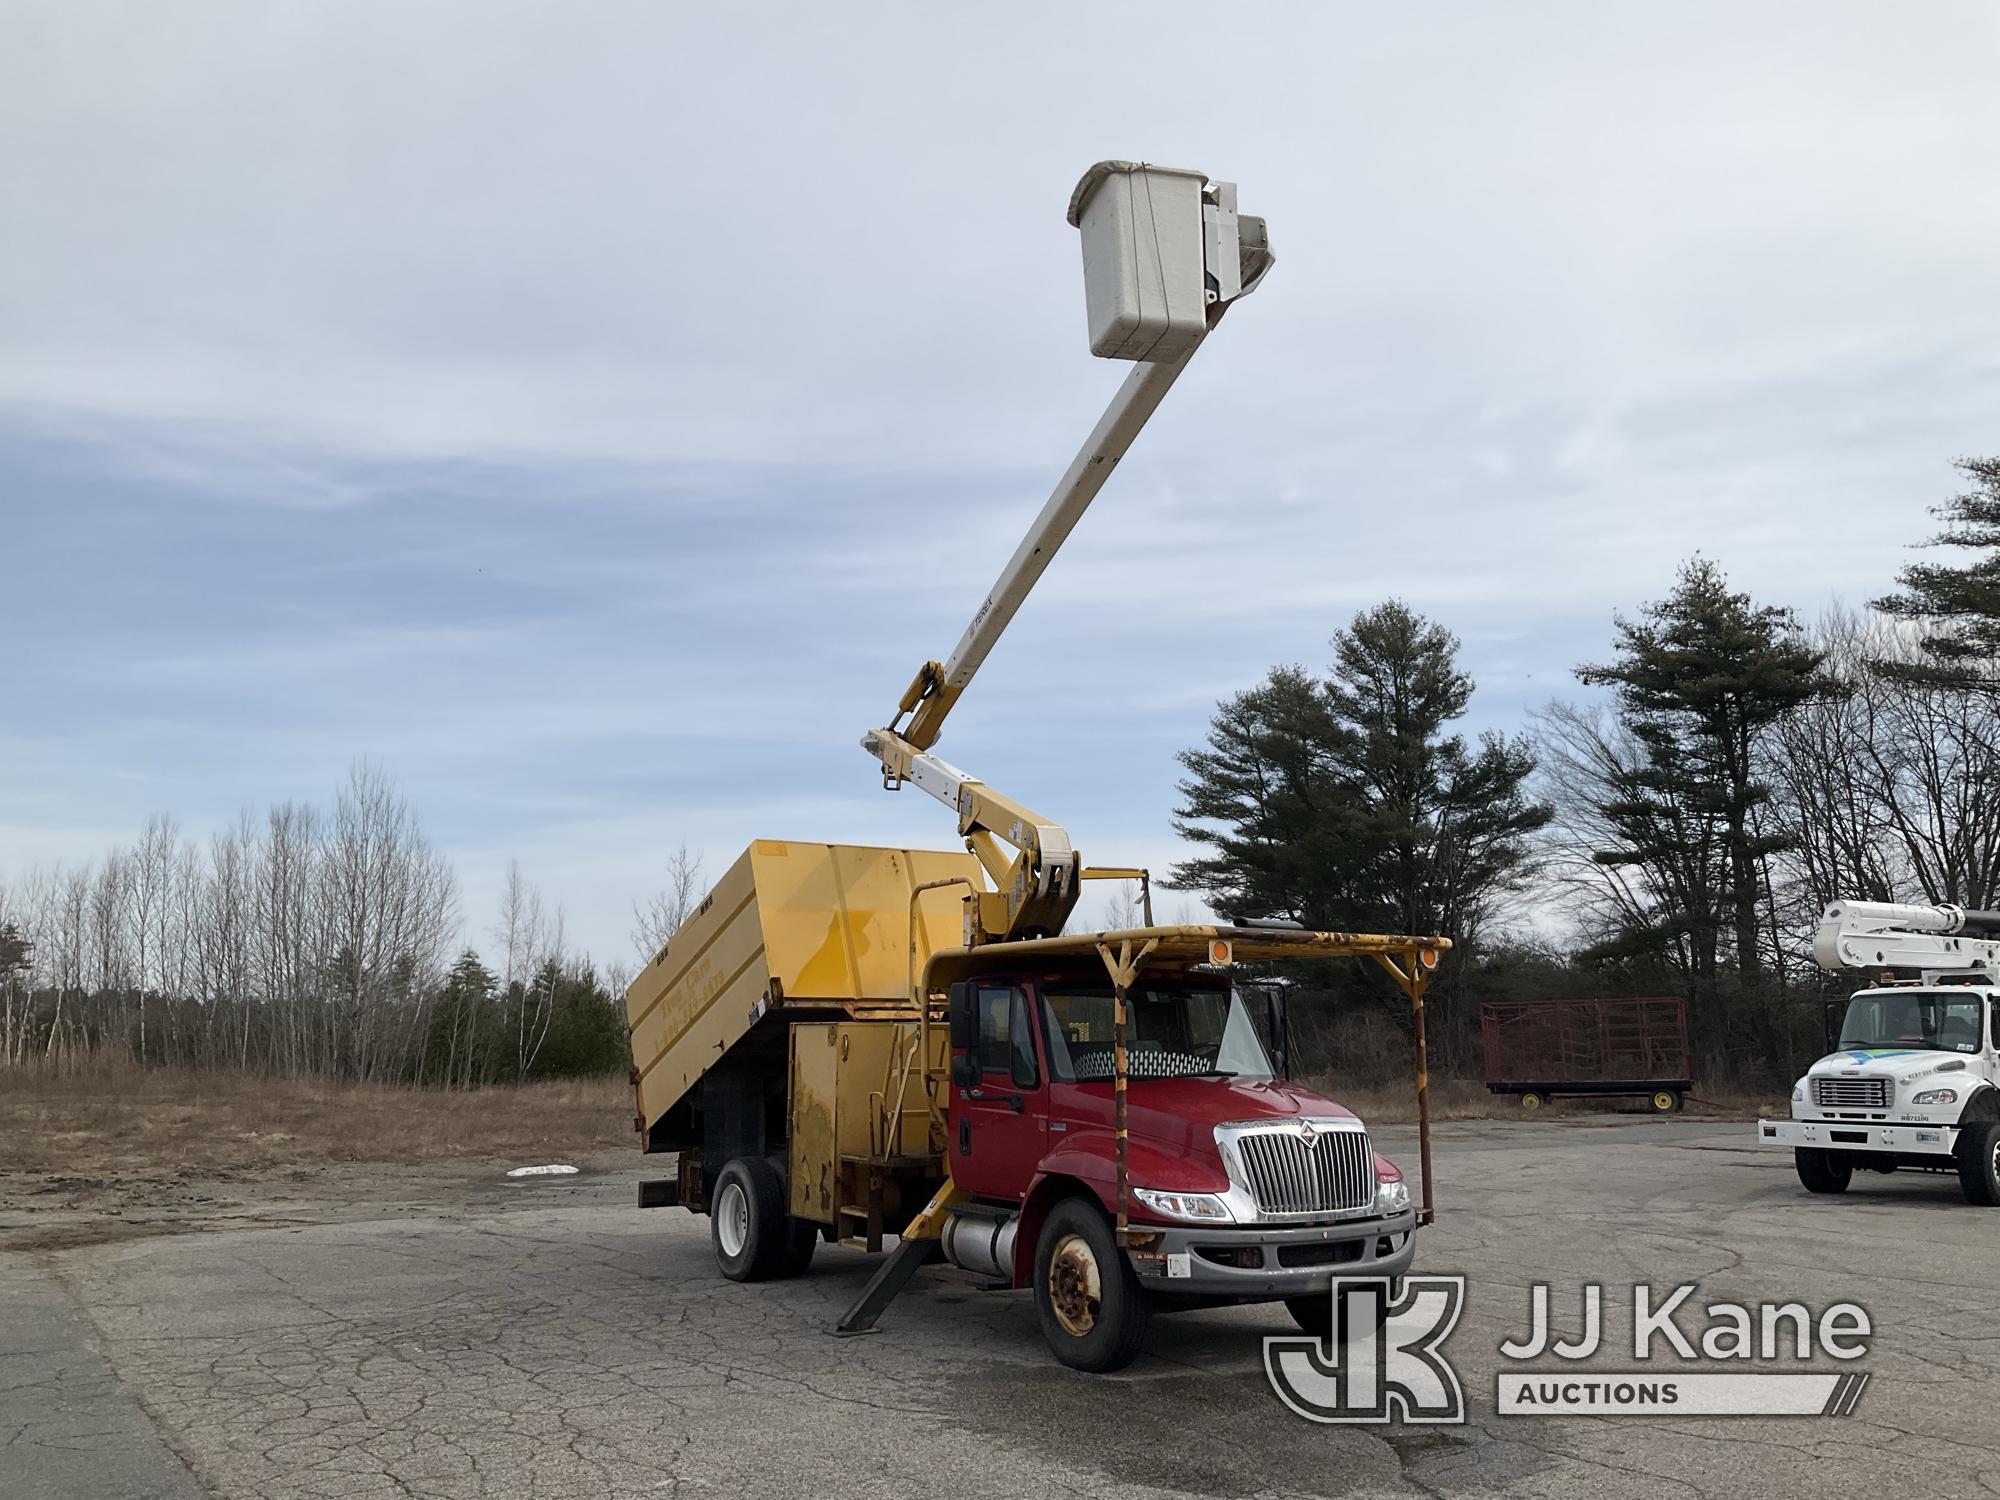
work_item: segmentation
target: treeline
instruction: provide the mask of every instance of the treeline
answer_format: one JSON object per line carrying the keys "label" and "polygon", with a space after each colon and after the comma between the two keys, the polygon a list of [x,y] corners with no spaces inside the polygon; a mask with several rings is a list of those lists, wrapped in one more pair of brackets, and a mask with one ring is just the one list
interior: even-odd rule
{"label": "treeline", "polygon": [[[1476,692],[1450,631],[1394,600],[1360,614],[1334,636],[1326,668],[1283,667],[1219,705],[1203,744],[1185,751],[1175,827],[1197,850],[1169,879],[1231,917],[1287,916],[1314,928],[1448,934],[1457,946],[1432,990],[1432,1034],[1442,1070],[1474,1071],[1480,999],[1666,993],[1687,997],[1705,1077],[1789,1078],[1825,1038],[1821,1004],[1852,986],[1813,967],[1808,949],[1819,908],[1837,896],[2000,907],[2000,458],[1959,463],[1972,487],[1940,507],[1942,544],[1972,555],[1969,563],[1904,568],[1899,593],[1807,623],[1732,588],[1716,562],[1689,560],[1666,595],[1615,621],[1607,657],[1574,670],[1596,697],[1547,705],[1516,734],[1459,732]],[[387,778],[363,762],[325,811],[288,803],[194,843],[161,816],[130,846],[89,865],[30,871],[0,890],[0,1066],[117,1050],[146,1063],[225,1065],[292,1074],[466,1086],[626,1068],[620,974],[604,975],[566,945],[562,917],[511,867],[486,957],[464,947],[456,875]],[[664,891],[633,910],[635,952],[649,958],[701,897],[701,862],[683,847],[666,865]],[[1366,974],[1326,971],[1313,982],[1360,1005],[1376,1054],[1404,1009]]]}
{"label": "treeline", "polygon": [[1616,621],[1608,659],[1576,667],[1579,684],[1604,690],[1590,701],[1551,703],[1516,736],[1485,735],[1474,746],[1453,730],[1473,696],[1453,636],[1394,601],[1362,614],[1333,639],[1333,660],[1323,673],[1287,666],[1219,706],[1205,744],[1185,752],[1177,828],[1204,849],[1173,876],[1229,914],[1286,916],[1319,928],[1447,933],[1460,945],[1434,990],[1434,1019],[1445,1066],[1474,1066],[1478,999],[1657,993],[1687,996],[1705,1071],[1749,1080],[1792,1075],[1801,1057],[1824,1050],[1824,1004],[1854,985],[1811,964],[1810,941],[1821,906],[1838,896],[1993,907],[2000,896],[2000,459],[1959,462],[1972,487],[1936,510],[1947,526],[1935,542],[1973,554],[1967,565],[1919,564],[1902,570],[1900,590],[1859,611],[1835,607],[1811,625],[1730,587],[1719,565],[1700,556],[1684,564],[1669,594]]}
{"label": "treeline", "polygon": [[90,864],[33,870],[0,889],[0,1065],[53,1065],[111,1049],[147,1064],[226,1066],[342,1080],[391,1080],[465,1086],[625,1070],[623,1010],[587,957],[567,952],[561,909],[548,907],[512,865],[493,928],[491,961],[458,947],[462,926],[456,875],[385,774],[366,763],[356,765],[328,812],[293,802],[219,831],[202,844],[183,837],[171,817],[153,818],[135,843]]}

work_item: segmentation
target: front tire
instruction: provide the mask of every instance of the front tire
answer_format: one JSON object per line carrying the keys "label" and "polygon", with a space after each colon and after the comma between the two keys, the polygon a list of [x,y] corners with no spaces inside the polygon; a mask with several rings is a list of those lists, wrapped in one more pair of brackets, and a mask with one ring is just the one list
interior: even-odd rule
{"label": "front tire", "polygon": [[1045,1220],[1036,1244],[1034,1280],[1036,1305],[1045,1340],[1058,1361],[1071,1368],[1092,1373],[1115,1371],[1131,1363],[1142,1347],[1150,1317],[1151,1305],[1104,1215],[1090,1201],[1070,1197],[1056,1204]]}
{"label": "front tire", "polygon": [[[1324,1349],[1330,1344],[1334,1331],[1335,1301],[1332,1292],[1284,1298],[1285,1308],[1300,1330],[1314,1337]],[[1399,1281],[1387,1284],[1384,1295],[1374,1300],[1375,1328],[1378,1332],[1387,1319],[1389,1302],[1393,1301],[1400,1290]]]}
{"label": "front tire", "polygon": [[1535,1112],[1541,1110],[1547,1102],[1547,1096],[1539,1091],[1529,1090],[1521,1093],[1519,1097],[1520,1105],[1524,1112]]}
{"label": "front tire", "polygon": [[2000,1206],[2000,1122],[1989,1121],[1967,1126],[1962,1130],[1957,1152],[1957,1162],[1963,1192],[1968,1204],[1989,1207]]}
{"label": "front tire", "polygon": [[783,1176],[769,1161],[745,1156],[729,1162],[719,1175],[710,1211],[712,1244],[721,1275],[736,1282],[751,1282],[799,1275],[810,1262],[817,1228],[808,1221],[795,1219],[786,1212]]}
{"label": "front tire", "polygon": [[1837,1153],[1817,1148],[1795,1148],[1795,1164],[1799,1180],[1807,1190],[1816,1194],[1837,1194],[1845,1191],[1851,1181],[1852,1165]]}
{"label": "front tire", "polygon": [[1678,1112],[1682,1107],[1682,1096],[1679,1092],[1670,1090],[1657,1090],[1650,1096],[1649,1103],[1651,1110],[1657,1114],[1670,1114]]}

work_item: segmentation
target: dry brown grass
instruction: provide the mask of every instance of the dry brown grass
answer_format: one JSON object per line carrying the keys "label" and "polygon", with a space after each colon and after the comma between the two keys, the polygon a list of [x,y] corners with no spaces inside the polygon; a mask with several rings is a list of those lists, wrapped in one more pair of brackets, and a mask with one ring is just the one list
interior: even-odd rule
{"label": "dry brown grass", "polygon": [[[1492,1094],[1480,1081],[1433,1077],[1429,1091],[1429,1111],[1432,1121],[1563,1117],[1616,1112],[1645,1112],[1642,1099],[1618,1097],[1596,1100],[1585,1097],[1559,1098],[1544,1106],[1538,1115],[1528,1115],[1515,1097]],[[1362,1088],[1344,1084],[1339,1079],[1325,1076],[1302,1080],[1371,1123],[1412,1124],[1418,1118],[1413,1086]],[[1782,1096],[1695,1088],[1686,1109],[1688,1117],[1730,1120],[1755,1118],[1759,1112],[1785,1114]]]}
{"label": "dry brown grass", "polygon": [[34,1070],[0,1071],[0,1173],[99,1173],[175,1167],[199,1172],[244,1171],[338,1163],[420,1163],[445,1159],[541,1159],[633,1147],[631,1091],[622,1078],[589,1079],[455,1092],[376,1084],[340,1085],[213,1070],[138,1067],[126,1061],[102,1060],[59,1076]]}

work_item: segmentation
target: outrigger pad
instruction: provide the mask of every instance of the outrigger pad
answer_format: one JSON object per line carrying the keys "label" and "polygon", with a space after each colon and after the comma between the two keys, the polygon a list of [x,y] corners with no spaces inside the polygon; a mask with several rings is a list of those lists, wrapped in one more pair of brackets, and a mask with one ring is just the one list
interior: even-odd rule
{"label": "outrigger pad", "polygon": [[897,1248],[888,1255],[832,1331],[838,1336],[852,1336],[876,1331],[876,1320],[922,1267],[942,1258],[941,1242],[934,1238],[899,1240]]}

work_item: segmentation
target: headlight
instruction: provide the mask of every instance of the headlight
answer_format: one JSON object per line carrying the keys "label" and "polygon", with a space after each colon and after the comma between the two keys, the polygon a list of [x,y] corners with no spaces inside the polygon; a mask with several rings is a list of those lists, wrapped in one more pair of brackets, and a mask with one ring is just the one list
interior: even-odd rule
{"label": "headlight", "polygon": [[1410,1205],[1410,1194],[1406,1181],[1400,1179],[1383,1183],[1379,1186],[1375,1202],[1375,1212],[1380,1215],[1392,1215],[1406,1211]]}
{"label": "headlight", "polygon": [[1955,1089],[1944,1088],[1917,1093],[1910,1102],[1915,1106],[1946,1105],[1956,1103],[1959,1099]]}
{"label": "headlight", "polygon": [[1233,1222],[1233,1215],[1220,1198],[1210,1194],[1159,1191],[1134,1187],[1131,1192],[1140,1202],[1157,1213],[1172,1218],[1196,1222]]}
{"label": "headlight", "polygon": [[1804,1102],[1806,1099],[1806,1093],[1803,1084],[1796,1085],[1792,1093],[1792,1098],[1793,1102]]}

